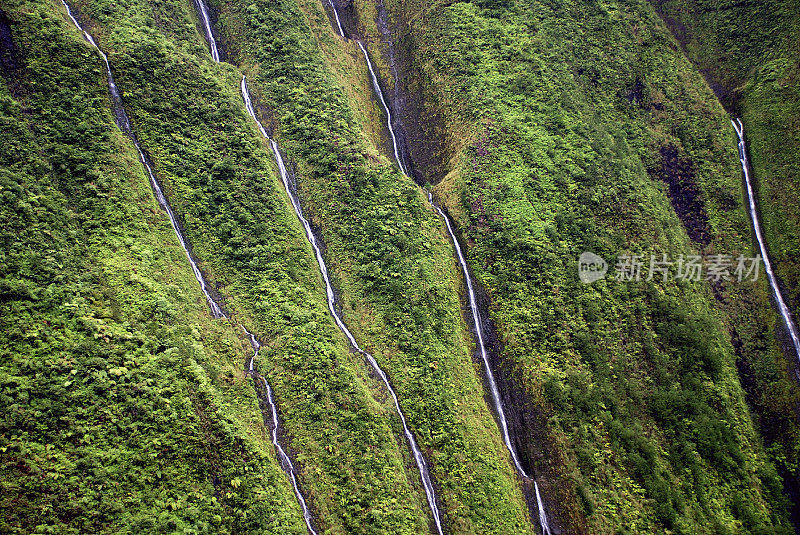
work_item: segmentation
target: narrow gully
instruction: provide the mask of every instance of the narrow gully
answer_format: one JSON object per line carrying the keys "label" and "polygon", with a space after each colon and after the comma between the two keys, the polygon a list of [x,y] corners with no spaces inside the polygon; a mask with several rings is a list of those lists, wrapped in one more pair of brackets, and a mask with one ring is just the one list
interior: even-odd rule
{"label": "narrow gully", "polygon": [[[271,440],[280,460],[281,466],[289,478],[303,515],[304,521],[309,532],[313,535],[318,535],[313,526],[311,513],[299,486],[295,468],[289,456],[280,444],[278,437],[279,422],[276,404],[273,397],[273,390],[264,376],[259,374],[254,368],[254,363],[259,354],[261,344],[254,335],[243,326],[241,327],[249,339],[254,352],[250,360],[248,373],[254,378],[254,386],[257,379],[262,380],[267,393],[267,403],[270,409],[271,418],[270,423],[270,434]],[[214,37],[207,6],[204,0],[195,0],[200,12],[200,17],[212,58],[216,64],[221,62],[216,41]],[[252,111],[248,107],[248,112]]]}
{"label": "narrow gully", "polygon": [[436,500],[435,492],[427,463],[408,425],[404,414],[400,406],[398,397],[386,374],[371,354],[361,348],[337,311],[336,307],[335,294],[320,246],[307,219],[303,215],[299,199],[292,187],[289,175],[277,144],[268,134],[255,114],[245,76],[243,76],[241,84],[241,92],[247,111],[256,123],[260,132],[269,143],[277,163],[282,181],[293,208],[304,229],[306,236],[314,251],[320,273],[326,286],[327,302],[330,313],[338,327],[348,340],[352,348],[364,357],[381,380],[392,398],[397,413],[401,421],[405,437],[409,444],[419,471],[430,509],[439,535],[443,534],[440,515]]}
{"label": "narrow gully", "polygon": [[[113,113],[115,117],[115,122],[122,132],[131,139],[138,153],[141,162],[148,174],[151,186],[162,209],[167,213],[174,231],[191,265],[193,272],[208,303],[213,317],[228,319],[221,307],[209,293],[205,279],[190,252],[187,241],[180,228],[177,218],[172,210],[134,133],[115,82],[107,55],[100,49],[90,34],[86,32],[74,16],[70,7],[66,1],[62,0],[68,16],[72,22],[90,44],[101,56],[105,64],[109,90],[111,96]],[[267,390],[267,398],[272,416],[271,436],[273,444],[281,459],[281,465],[290,478],[296,495],[301,506],[307,527],[312,535],[317,535],[311,524],[311,515],[297,483],[294,467],[289,457],[280,445],[277,438],[279,422],[271,388],[265,379],[253,371],[253,361],[257,356],[261,345],[252,333],[243,326],[242,327],[254,350],[254,354],[250,361],[250,371],[253,376],[261,378]],[[211,50],[216,50],[215,45]]]}
{"label": "narrow gully", "polygon": [[541,528],[544,535],[551,535],[551,530],[539,490],[538,483],[526,473],[514,448],[511,439],[503,405],[495,378],[490,366],[488,353],[484,338],[483,327],[473,285],[466,261],[449,218],[437,204],[433,201],[432,194],[428,191],[428,198],[431,205],[444,221],[455,250],[465,280],[472,317],[475,329],[476,344],[479,349],[496,414],[498,424],[504,442],[509,452],[514,465],[522,479],[533,480],[538,512],[538,517]]}
{"label": "narrow gully", "polygon": [[[482,324],[472,281],[465,258],[463,254],[450,219],[439,206],[435,204],[431,193],[427,192],[429,203],[444,221],[455,250],[467,288],[470,308],[475,329],[476,344],[479,349],[491,395],[502,437],[517,471],[524,480],[533,480],[539,523],[544,535],[548,535],[552,533],[539,489],[537,481],[526,473],[513,446],[503,405],[494,375],[489,364],[488,352],[485,344]],[[366,60],[374,91],[384,110],[388,129],[392,142],[396,163],[403,174],[409,176],[401,158],[391,112],[381,89],[372,63],[365,47],[360,40],[356,41]],[[332,0],[327,0],[333,12],[340,36],[346,39],[337,10]]]}
{"label": "narrow gully", "polygon": [[756,239],[776,306],[782,318],[791,340],[796,357],[800,362],[800,336],[789,309],[784,300],[781,292],[769,258],[763,233],[758,214],[754,191],[750,173],[750,165],[747,153],[747,147],[745,141],[743,124],[740,118],[731,121],[737,135],[739,156],[745,180],[749,212],[751,219]]}
{"label": "narrow gully", "polygon": [[271,416],[270,423],[270,436],[274,447],[279,457],[282,468],[289,477],[291,483],[296,497],[301,507],[305,523],[308,530],[312,535],[318,535],[312,524],[312,516],[305,499],[299,487],[299,483],[296,476],[296,470],[289,456],[280,444],[278,437],[279,427],[279,421],[276,404],[273,397],[273,392],[271,387],[265,378],[254,370],[254,361],[258,356],[261,346],[256,337],[243,327],[244,331],[249,338],[254,353],[249,362],[249,373],[256,379],[261,379],[267,394],[266,400],[269,407]]}
{"label": "narrow gully", "polygon": [[213,35],[211,21],[208,12],[208,8],[206,5],[204,0],[194,0],[200,13],[200,19],[203,27],[207,42],[210,48],[210,52],[213,59],[216,63],[220,63],[220,58],[216,41]]}

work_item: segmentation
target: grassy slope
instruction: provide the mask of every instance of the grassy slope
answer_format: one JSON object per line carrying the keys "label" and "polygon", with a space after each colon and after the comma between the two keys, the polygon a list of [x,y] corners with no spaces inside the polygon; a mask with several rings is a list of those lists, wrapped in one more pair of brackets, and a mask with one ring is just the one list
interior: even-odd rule
{"label": "grassy slope", "polygon": [[[299,188],[306,210],[319,229],[327,248],[326,253],[341,299],[345,318],[359,340],[385,368],[397,390],[405,412],[431,462],[449,528],[458,533],[524,533],[530,529],[525,506],[497,429],[482,397],[477,366],[470,361],[468,336],[460,314],[456,268],[440,223],[429,208],[417,186],[399,174],[369,141],[377,130],[367,119],[377,116],[358,48],[335,37],[320,2],[223,4],[219,27],[233,59],[245,66],[259,100],[265,107],[262,113],[296,167]],[[341,89],[341,84],[363,88],[362,92]]]}
{"label": "grassy slope", "polygon": [[212,319],[183,252],[166,217],[156,203],[132,145],[113,124],[102,62],[69,22],[59,3],[3,2],[18,52],[15,69],[4,72],[11,82],[0,85],[0,193],[3,197],[0,275],[0,407],[0,530],[5,533],[170,532],[191,528],[199,532],[305,532],[300,511],[266,437],[252,386],[239,370],[248,352],[233,324]]}
{"label": "grassy slope", "polygon": [[523,381],[531,397],[543,404],[556,447],[550,460],[572,484],[554,492],[576,529],[729,533],[764,530],[781,532],[787,525],[780,483],[755,434],[734,366],[736,359],[728,331],[736,328],[744,343],[739,362],[755,365],[771,382],[783,411],[798,398],[782,372],[778,347],[768,328],[775,322],[763,277],[758,285],[730,284],[720,290],[720,307],[706,285],[602,282],[588,288],[577,281],[576,257],[585,249],[609,258],[628,252],[681,254],[699,248],[689,241],[659,180],[662,147],[674,146],[700,191],[711,239],[705,252],[751,253],[748,226],[742,204],[734,140],[723,111],[647,5],[636,1],[598,4],[486,2],[428,6],[414,3],[388,4],[402,35],[411,36],[421,87],[410,88],[424,96],[430,115],[444,117],[447,131],[470,131],[470,136],[451,140],[449,150],[461,156],[437,188],[468,239],[471,265],[493,300],[508,371]]}
{"label": "grassy slope", "polygon": [[669,0],[656,3],[689,57],[704,73],[723,100],[744,121],[758,193],[763,227],[777,274],[785,286],[785,299],[795,313],[800,309],[800,205],[797,201],[797,189],[800,184],[800,165],[796,157],[800,149],[800,23],[800,3],[795,0],[778,0],[763,2],[708,2],[701,0]]}
{"label": "grassy slope", "polygon": [[[156,170],[171,196],[196,252],[226,298],[228,307],[267,344],[261,355],[261,368],[274,387],[290,441],[304,470],[302,480],[321,525],[333,532],[384,532],[409,533],[425,530],[425,506],[420,493],[410,489],[415,477],[414,468],[404,466],[386,411],[389,404],[376,404],[370,393],[376,382],[365,376],[362,360],[350,354],[325,309],[323,292],[310,251],[271,167],[271,158],[245,111],[238,93],[239,74],[229,66],[214,66],[196,36],[184,44],[179,35],[167,40],[153,27],[147,4],[135,4],[124,10],[107,9],[102,3],[92,3],[89,12],[104,24],[99,30],[117,68],[120,88],[129,102],[133,123],[155,163]],[[168,13],[181,13],[178,6],[166,6]]]}

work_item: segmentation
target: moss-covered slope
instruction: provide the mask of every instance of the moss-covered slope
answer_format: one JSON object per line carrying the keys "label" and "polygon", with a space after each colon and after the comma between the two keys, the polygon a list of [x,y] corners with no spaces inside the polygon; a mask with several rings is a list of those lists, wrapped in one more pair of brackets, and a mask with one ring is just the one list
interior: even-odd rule
{"label": "moss-covered slope", "polygon": [[[571,529],[595,532],[739,532],[788,530],[785,499],[773,464],[754,428],[737,371],[741,371],[761,417],[765,399],[774,424],[785,432],[783,445],[768,444],[787,478],[796,468],[798,435],[792,407],[797,404],[797,389],[788,375],[774,335],[775,315],[770,308],[766,283],[700,283],[614,280],[616,257],[642,253],[646,279],[651,255],[752,255],[733,132],[721,106],[649,4],[641,2],[593,3],[489,2],[436,4],[356,1],[357,28],[384,53],[384,80],[399,75],[397,92],[410,103],[404,117],[412,153],[424,180],[438,183],[435,189],[460,225],[476,275],[486,288],[502,345],[500,369],[522,385],[550,430],[546,458],[540,458],[536,425],[529,434],[529,457],[545,480],[546,498]],[[588,249],[610,260],[610,277],[589,287],[578,281],[577,258]],[[380,27],[381,5],[388,10],[389,35]]]}

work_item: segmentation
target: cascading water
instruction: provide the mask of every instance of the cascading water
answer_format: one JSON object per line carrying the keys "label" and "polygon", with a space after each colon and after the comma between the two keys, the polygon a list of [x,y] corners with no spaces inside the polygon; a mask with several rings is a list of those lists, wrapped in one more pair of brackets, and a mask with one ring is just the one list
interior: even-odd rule
{"label": "cascading water", "polygon": [[211,309],[212,315],[216,318],[226,318],[221,308],[211,296],[207,288],[206,282],[196,263],[192,257],[185,239],[180,229],[176,216],[169,205],[136,137],[133,132],[127,115],[124,109],[121,97],[115,83],[107,56],[99,47],[89,33],[84,30],[72,13],[70,7],[65,0],[61,0],[72,22],[101,56],[105,63],[109,89],[112,99],[112,104],[116,122],[118,126],[133,142],[138,152],[140,160],[147,172],[158,202],[167,214],[177,237],[190,263],[194,274]]}
{"label": "cascading water", "polygon": [[[402,162],[399,151],[396,133],[393,127],[392,116],[389,108],[379,84],[378,79],[367,51],[365,47],[361,41],[356,41],[365,58],[369,71],[371,82],[376,95],[377,95],[386,115],[387,125],[391,138],[395,159],[402,172],[408,176],[408,173]],[[339,34],[341,37],[346,38],[337,10],[332,0],[328,0],[333,11]]]}
{"label": "cascading water", "polygon": [[386,115],[388,130],[390,134],[395,158],[398,165],[403,174],[409,175],[403,164],[400,155],[398,147],[397,137],[392,124],[392,117],[391,113],[378,82],[377,76],[370,60],[366,49],[360,41],[356,41],[363,54],[367,63],[373,88],[381,103]]}
{"label": "cascading water", "polygon": [[442,526],[434,489],[427,464],[408,425],[399,403],[398,397],[391,385],[386,374],[381,368],[371,354],[361,349],[354,337],[345,324],[336,309],[335,295],[321,250],[309,222],[303,215],[299,199],[293,190],[288,173],[276,142],[270,138],[254,112],[245,76],[241,83],[242,96],[248,112],[256,123],[260,132],[269,142],[279,169],[283,184],[298,218],[303,226],[307,238],[311,245],[316,257],[319,269],[326,287],[328,308],[337,326],[346,337],[354,350],[360,354],[367,360],[374,371],[380,378],[393,400],[396,411],[400,418],[405,436],[408,441],[420,473],[427,500],[439,535],[442,535]]}
{"label": "cascading water", "polygon": [[282,467],[289,477],[292,484],[295,495],[301,507],[305,523],[309,532],[313,535],[318,535],[312,525],[312,516],[305,500],[299,488],[299,484],[296,477],[296,471],[290,457],[281,446],[278,439],[279,423],[276,404],[273,397],[272,388],[264,377],[257,374],[254,370],[254,361],[258,356],[261,345],[252,333],[243,328],[251,343],[254,353],[249,362],[249,370],[250,374],[262,380],[267,393],[267,402],[269,406],[271,414],[271,424],[270,434],[271,440],[280,460]]}
{"label": "cascading water", "polygon": [[328,0],[328,2],[331,7],[333,11],[338,30],[340,36],[342,37],[346,37],[343,30],[338,12],[333,2],[333,0]]}
{"label": "cascading water", "polygon": [[209,15],[208,14],[208,9],[204,0],[194,0],[197,4],[200,14],[200,18],[208,44],[209,44],[211,55],[214,61],[218,63],[220,62],[220,58],[216,42],[212,32],[212,28]]}
{"label": "cascading water", "polygon": [[767,252],[766,246],[756,206],[755,196],[750,177],[750,168],[744,136],[744,131],[741,119],[737,118],[731,121],[738,138],[738,146],[740,161],[745,178],[748,206],[757,242],[774,299],[791,339],[796,356],[800,361],[800,337],[796,326],[792,319],[790,311],[783,298]]}
{"label": "cascading water", "polygon": [[[280,460],[282,467],[290,479],[294,492],[301,507],[305,523],[311,535],[318,535],[312,524],[312,516],[303,495],[300,490],[295,468],[288,455],[280,444],[278,438],[279,422],[276,405],[273,398],[272,389],[266,379],[254,370],[254,363],[259,353],[261,345],[254,335],[242,326],[251,343],[254,353],[249,362],[249,373],[255,378],[259,378],[263,381],[267,394],[267,400],[271,413],[271,430],[270,434],[271,440]],[[220,62],[217,45],[215,40],[204,0],[195,0],[199,8],[206,38],[210,48],[212,58],[216,63]]]}
{"label": "cascading water", "polygon": [[[489,387],[502,436],[514,464],[520,476],[526,479],[531,479],[523,468],[512,444],[504,410],[498,387],[489,363],[488,352],[485,343],[482,323],[474,289],[465,258],[462,251],[449,218],[433,201],[432,194],[428,191],[428,198],[431,205],[444,221],[458,258],[466,284],[469,302],[476,333],[476,342],[484,365],[484,369]],[[534,486],[539,518],[543,533],[547,535],[551,532],[539,491],[538,484],[534,479]]]}
{"label": "cascading water", "polygon": [[[209,305],[214,318],[227,318],[221,307],[211,296],[207,289],[206,281],[190,253],[187,242],[180,229],[177,219],[168,202],[156,178],[132,129],[120,95],[115,83],[107,56],[99,47],[89,33],[84,30],[73,15],[67,1],[61,0],[71,21],[83,34],[86,39],[97,51],[105,61],[109,90],[111,95],[116,124],[133,142],[138,152],[140,160],[148,174],[152,188],[161,207],[167,213],[174,231],[190,263],[194,274]],[[311,515],[297,483],[294,467],[290,459],[278,442],[277,436],[279,421],[277,417],[277,410],[272,395],[272,391],[265,378],[261,377],[267,390],[268,403],[270,407],[272,416],[272,426],[271,435],[273,444],[281,460],[281,465],[290,477],[294,490],[302,509],[305,522],[312,535],[317,535],[311,524]],[[254,376],[253,363],[258,354],[261,345],[252,333],[242,326],[243,331],[249,339],[254,351],[249,364],[250,371]],[[212,51],[217,50],[214,44]]]}
{"label": "cascading water", "polygon": [[281,445],[278,439],[279,423],[276,404],[274,400],[271,387],[265,378],[256,372],[254,368],[254,363],[259,354],[261,345],[254,335],[247,330],[246,328],[242,327],[252,346],[254,353],[249,362],[249,373],[256,379],[261,379],[267,392],[267,403],[270,409],[271,417],[271,422],[270,437],[283,469],[288,476],[293,487],[293,490],[301,507],[304,520],[308,530],[313,535],[318,535],[312,524],[312,516],[304,497],[299,487],[299,483],[296,476],[296,470],[290,458]]}
{"label": "cascading water", "polygon": [[[428,199],[431,205],[444,221],[458,258],[467,287],[470,306],[476,334],[476,342],[480,352],[503,440],[509,452],[515,467],[521,477],[527,480],[531,479],[525,471],[521,464],[511,441],[507,421],[499,391],[492,371],[489,362],[479,310],[471,278],[465,258],[463,254],[448,216],[434,203],[431,193],[428,191]],[[386,115],[388,129],[391,139],[396,163],[403,174],[409,176],[400,156],[400,152],[390,110],[380,86],[372,63],[365,47],[362,42],[356,41],[364,56],[368,67],[374,91],[383,108]],[[552,533],[540,494],[538,484],[534,479],[533,481],[540,525],[544,535],[548,535]],[[345,37],[337,10],[332,0],[328,0],[335,17],[340,37]]]}
{"label": "cascading water", "polygon": [[476,333],[476,341],[483,363],[494,405],[499,421],[499,425],[504,442],[510,453],[513,462],[517,470],[523,477],[529,478],[522,466],[511,442],[508,426],[498,388],[489,364],[488,353],[485,345],[481,319],[471,279],[469,275],[466,262],[448,216],[433,201],[432,194],[428,191],[428,198],[430,203],[439,215],[443,219],[454,246],[459,263],[465,278],[469,302]]}

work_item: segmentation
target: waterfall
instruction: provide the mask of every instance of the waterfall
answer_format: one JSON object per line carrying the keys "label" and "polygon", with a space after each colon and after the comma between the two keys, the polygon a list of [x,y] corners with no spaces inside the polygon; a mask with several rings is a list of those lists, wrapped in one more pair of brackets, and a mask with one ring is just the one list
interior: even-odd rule
{"label": "waterfall", "polygon": [[271,425],[270,434],[271,440],[280,460],[282,467],[288,476],[293,487],[294,492],[301,507],[305,523],[309,532],[313,535],[318,535],[312,525],[312,516],[305,500],[300,490],[296,475],[296,470],[290,458],[280,444],[278,438],[279,422],[276,403],[275,403],[271,387],[265,378],[257,373],[254,369],[254,362],[258,355],[261,347],[260,343],[253,334],[249,332],[246,328],[242,327],[252,346],[254,353],[249,362],[249,372],[254,378],[258,377],[262,380],[267,393],[267,402],[269,406],[271,414]]}
{"label": "waterfall", "polygon": [[[254,335],[242,327],[249,339],[254,352],[249,362],[249,373],[255,378],[261,378],[267,392],[267,400],[272,416],[270,437],[283,469],[289,477],[294,492],[301,507],[304,520],[308,530],[313,535],[317,535],[312,524],[312,516],[299,486],[296,474],[296,470],[288,455],[280,444],[278,438],[279,421],[271,387],[265,378],[257,373],[254,369],[254,361],[258,356],[261,345]],[[205,2],[205,0],[196,0],[200,13],[206,38],[210,47],[212,58],[216,63],[220,62],[217,45],[213,33]],[[262,128],[259,124],[263,134],[266,135]]]}
{"label": "waterfall", "polygon": [[218,318],[227,318],[219,305],[211,296],[208,290],[206,282],[191,254],[186,240],[183,235],[176,217],[169,204],[152,170],[136,137],[132,131],[128,117],[124,109],[121,97],[115,83],[107,56],[99,47],[89,33],[85,31],[73,15],[69,6],[66,1],[62,0],[68,15],[73,23],[83,34],[86,39],[100,54],[105,63],[109,89],[116,121],[119,128],[132,140],[139,155],[140,160],[148,174],[151,185],[158,201],[162,208],[167,213],[175,233],[191,265],[193,272],[210,307],[213,317]]}
{"label": "waterfall", "polygon": [[345,36],[337,10],[333,2],[333,0],[328,0],[329,3],[333,11],[338,30],[339,34],[341,37],[345,37]]}
{"label": "waterfall", "polygon": [[392,118],[391,113],[378,82],[377,76],[374,70],[373,65],[363,44],[359,40],[357,43],[361,50],[366,60],[375,94],[378,96],[386,115],[388,131],[390,132],[395,159],[402,173],[408,176],[408,173],[401,160],[398,146],[397,137],[392,124]]}
{"label": "waterfall", "polygon": [[452,241],[466,282],[468,297],[476,334],[476,342],[480,352],[495,409],[498,417],[500,430],[505,444],[510,453],[513,462],[518,472],[525,478],[529,478],[522,466],[511,442],[507,423],[499,391],[489,363],[488,354],[484,340],[483,329],[473,285],[468,271],[467,264],[449,218],[433,201],[432,194],[428,192],[429,202],[444,221],[448,232]]}
{"label": "waterfall", "polygon": [[538,484],[534,479],[534,488],[538,511],[539,520],[543,535],[551,535],[551,531],[548,520],[540,494]]}
{"label": "waterfall", "polygon": [[291,459],[280,444],[278,438],[279,422],[276,404],[274,400],[272,388],[264,377],[257,374],[254,370],[254,362],[260,351],[261,345],[252,333],[243,327],[244,331],[250,340],[254,353],[249,362],[249,373],[255,377],[259,377],[262,380],[267,393],[267,400],[271,413],[271,425],[270,434],[271,440],[280,460],[282,467],[290,479],[296,497],[301,507],[305,523],[309,532],[313,535],[318,535],[312,525],[312,516],[305,500],[300,490],[296,475],[296,471]]}
{"label": "waterfall", "polygon": [[296,214],[304,229],[307,238],[313,249],[326,289],[328,308],[337,326],[346,337],[353,349],[364,357],[381,380],[392,398],[396,411],[400,418],[405,436],[409,444],[419,471],[426,495],[438,533],[442,535],[442,528],[440,515],[436,501],[435,491],[429,473],[429,469],[413,434],[408,425],[399,403],[398,397],[386,374],[378,364],[371,354],[360,348],[353,335],[349,330],[336,309],[335,295],[321,250],[309,222],[303,215],[299,200],[291,185],[288,173],[276,142],[270,138],[258,119],[253,108],[245,76],[241,83],[242,95],[247,111],[257,124],[260,132],[270,144],[277,164],[283,184]]}
{"label": "waterfall", "polygon": [[[101,55],[105,63],[109,89],[117,125],[132,140],[139,155],[140,160],[148,174],[152,188],[161,207],[167,213],[174,231],[190,263],[194,274],[209,305],[214,318],[228,318],[219,305],[211,296],[207,288],[206,281],[190,253],[187,242],[180,229],[177,219],[168,202],[152,170],[136,137],[131,128],[129,119],[124,109],[121,97],[116,86],[107,56],[99,47],[91,36],[81,26],[73,15],[69,6],[66,1],[62,0],[69,17],[74,24],[83,34],[86,39]],[[311,524],[311,515],[306,503],[299,489],[294,467],[290,459],[279,443],[277,437],[279,421],[277,415],[277,410],[272,395],[272,390],[265,378],[261,377],[267,390],[268,403],[271,409],[272,417],[271,438],[284,470],[289,476],[296,496],[301,506],[304,519],[308,529],[312,535],[317,535]],[[255,375],[253,364],[259,352],[261,345],[253,334],[242,326],[243,331],[249,339],[254,352],[249,364],[249,371]],[[216,54],[216,45],[212,44],[212,54]],[[218,62],[218,55],[214,58]]]}
{"label": "waterfall", "polygon": [[212,28],[205,0],[195,0],[200,12],[200,17],[213,60],[218,64],[220,61],[217,44],[213,35]]}
{"label": "waterfall", "polygon": [[317,533],[313,528],[311,522],[311,515],[303,496],[299,489],[295,474],[295,470],[290,458],[279,444],[277,433],[278,433],[278,419],[276,407],[272,394],[272,390],[265,378],[261,377],[267,392],[267,397],[272,415],[272,426],[271,433],[272,441],[276,450],[280,456],[282,465],[289,476],[294,489],[295,494],[302,509],[304,518],[307,528],[312,535],[317,535]]}
{"label": "waterfall", "polygon": [[800,337],[796,326],[792,319],[790,311],[784,300],[778,285],[767,250],[756,206],[756,202],[750,175],[750,168],[744,136],[743,124],[740,118],[731,121],[738,138],[739,157],[745,179],[748,205],[755,235],[773,296],[779,312],[789,333],[796,356],[800,361]]}
{"label": "waterfall", "polygon": [[[488,353],[484,339],[483,327],[473,285],[466,261],[449,218],[433,201],[432,194],[428,191],[428,200],[434,209],[444,221],[455,250],[466,284],[470,307],[476,334],[476,341],[484,366],[485,372],[502,437],[516,469],[523,479],[531,479],[523,468],[512,444],[504,410],[498,387],[489,363]],[[540,495],[537,483],[534,479],[534,485],[540,524],[545,535],[549,535],[551,531]]]}
{"label": "waterfall", "polygon": [[[431,193],[428,191],[428,200],[431,205],[444,221],[458,258],[467,287],[471,312],[475,327],[476,343],[479,349],[503,440],[509,452],[514,465],[521,477],[526,480],[531,479],[522,466],[511,441],[507,421],[499,391],[489,363],[488,352],[485,344],[482,324],[472,281],[465,258],[457,239],[452,225],[446,214],[434,203]],[[365,47],[362,42],[356,41],[364,56],[367,64],[374,91],[383,108],[387,118],[387,124],[391,139],[396,163],[403,174],[409,176],[400,156],[400,152],[390,110],[380,86],[372,63]],[[550,535],[551,531],[539,491],[538,484],[534,478],[534,487],[537,504],[539,520],[544,535]],[[336,8],[332,0],[328,0],[334,14],[340,36],[345,37]]]}

